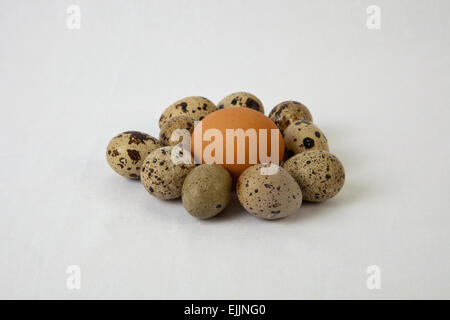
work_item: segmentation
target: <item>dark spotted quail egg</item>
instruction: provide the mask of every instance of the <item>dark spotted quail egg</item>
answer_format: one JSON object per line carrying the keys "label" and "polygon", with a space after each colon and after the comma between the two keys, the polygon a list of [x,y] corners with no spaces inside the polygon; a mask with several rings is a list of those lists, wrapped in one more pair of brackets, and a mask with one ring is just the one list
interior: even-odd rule
{"label": "dark spotted quail egg", "polygon": [[246,169],[240,176],[237,182],[236,189],[238,198],[242,206],[250,213],[258,217],[266,219],[279,219],[290,215],[300,207],[302,202],[302,193],[300,187],[294,179],[285,169],[278,167],[278,171],[274,174],[270,175],[263,175],[261,169],[268,166],[263,164],[258,164]]}
{"label": "dark spotted quail egg", "polygon": [[233,107],[246,107],[260,112],[264,114],[264,108],[262,103],[257,97],[250,93],[246,92],[238,92],[229,95],[221,100],[218,104],[218,109]]}
{"label": "dark spotted quail egg", "polygon": [[296,101],[286,101],[281,103],[280,103],[273,108],[269,114],[269,118],[277,125],[282,132],[293,122],[300,120],[306,120],[310,122],[314,121],[310,112],[307,107],[300,103]]}
{"label": "dark spotted quail egg", "polygon": [[187,130],[191,135],[194,129],[194,120],[187,116],[177,116],[170,119],[163,124],[161,128],[159,138],[162,143],[166,146],[174,146],[181,142],[183,138],[181,135],[177,140],[172,140],[172,133],[178,129],[182,129]]}
{"label": "dark spotted quail egg", "polygon": [[111,168],[119,174],[126,177],[134,179],[139,179],[140,171],[143,161],[153,150],[163,146],[156,138],[144,133],[135,131],[127,131],[115,136],[109,143],[107,147],[106,154],[107,161]]}
{"label": "dark spotted quail egg", "polygon": [[345,174],[343,165],[337,157],[328,152],[320,150],[313,150],[300,153],[292,157],[284,163],[283,168],[287,170],[297,182],[300,186],[302,191],[304,200],[316,202],[325,201],[335,196],[343,187],[345,179]]}
{"label": "dark spotted quail egg", "polygon": [[174,117],[183,115],[191,118],[195,121],[201,121],[204,117],[218,109],[209,99],[203,97],[197,96],[192,96],[179,100],[168,107],[163,113],[160,118],[159,123],[160,129],[164,123],[168,120]]}
{"label": "dark spotted quail egg", "polygon": [[[140,173],[141,181],[146,190],[152,195],[161,199],[172,199],[180,197],[183,183],[186,176],[195,166],[192,157],[188,151],[172,146],[167,146],[156,149],[148,155],[144,162]],[[184,153],[188,153],[188,164],[184,163],[183,158],[187,155]],[[175,148],[174,155],[172,155],[172,150]]]}
{"label": "dark spotted quail egg", "polygon": [[203,164],[193,169],[187,176],[183,184],[182,191],[182,201],[185,208],[192,216],[202,219],[208,219],[220,213],[228,204],[230,200],[232,184],[232,178],[226,169],[221,166],[212,164]]}
{"label": "dark spotted quail egg", "polygon": [[286,156],[289,158],[296,154],[309,150],[323,150],[328,151],[329,149],[328,143],[326,138],[322,131],[315,125],[308,121],[304,120],[299,120],[301,121],[296,121],[291,124],[284,130],[283,135],[286,151]]}

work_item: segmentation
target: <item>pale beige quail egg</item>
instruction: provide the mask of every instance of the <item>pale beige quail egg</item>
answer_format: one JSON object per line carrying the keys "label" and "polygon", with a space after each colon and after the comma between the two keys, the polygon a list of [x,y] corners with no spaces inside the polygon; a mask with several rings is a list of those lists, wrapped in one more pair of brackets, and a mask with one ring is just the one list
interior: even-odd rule
{"label": "pale beige quail egg", "polygon": [[310,150],[322,150],[329,151],[329,148],[327,140],[323,132],[315,125],[308,121],[304,120],[300,120],[292,123],[284,130],[283,135],[286,151],[287,159],[298,153]]}
{"label": "pale beige quail egg", "polygon": [[345,180],[345,173],[344,168],[341,162],[337,157],[326,151],[320,150],[313,150],[300,153],[292,157],[284,163],[283,168],[287,170],[300,186],[303,194],[303,199],[309,201],[318,202],[327,200],[335,196],[343,187]]}
{"label": "pale beige quail egg", "polygon": [[[146,190],[152,195],[161,199],[172,199],[180,197],[183,183],[187,175],[195,166],[192,157],[189,152],[180,148],[171,146],[167,146],[156,149],[148,155],[144,162],[140,173],[141,181]],[[189,159],[190,163],[184,163],[183,158]],[[176,148],[173,156],[172,154],[172,150]]]}
{"label": "pale beige quail egg", "polygon": [[204,97],[196,96],[191,96],[177,101],[168,107],[163,113],[160,118],[159,123],[160,129],[164,123],[168,120],[174,117],[183,115],[191,118],[195,121],[200,121],[209,114],[217,110],[217,107],[208,99]]}
{"label": "pale beige quail egg", "polygon": [[295,101],[285,101],[280,103],[273,108],[269,114],[269,118],[277,125],[282,132],[293,122],[300,120],[306,120],[310,122],[314,122],[312,116],[308,108],[299,102]]}
{"label": "pale beige quail egg", "polygon": [[262,164],[257,164],[246,169],[240,176],[237,182],[236,189],[238,198],[242,206],[250,213],[258,217],[266,219],[276,219],[283,218],[292,214],[301,206],[302,200],[302,193],[299,186],[292,176],[280,166],[275,174],[267,175],[262,174],[261,168],[268,168],[268,165]]}
{"label": "pale beige quail egg", "polygon": [[260,112],[264,114],[264,108],[262,103],[257,97],[250,93],[246,92],[238,92],[229,95],[221,100],[218,104],[218,109],[233,107],[246,107]]}
{"label": "pale beige quail egg", "polygon": [[108,144],[106,151],[106,157],[108,163],[114,171],[123,176],[134,179],[139,179],[140,171],[143,161],[151,152],[157,148],[162,147],[162,144],[155,138],[145,133],[134,131],[128,131],[117,135]]}
{"label": "pale beige quail egg", "polygon": [[172,134],[176,129],[187,130],[191,135],[194,129],[194,121],[191,117],[185,116],[177,116],[170,119],[163,124],[161,128],[159,138],[162,143],[166,146],[174,146],[178,144],[183,141],[183,137],[181,135],[177,140],[172,140]]}

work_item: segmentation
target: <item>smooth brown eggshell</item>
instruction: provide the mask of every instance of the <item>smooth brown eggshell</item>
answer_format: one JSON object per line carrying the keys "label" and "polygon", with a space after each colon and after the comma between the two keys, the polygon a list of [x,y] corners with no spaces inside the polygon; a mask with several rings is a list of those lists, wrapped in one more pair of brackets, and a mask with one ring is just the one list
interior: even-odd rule
{"label": "smooth brown eggshell", "polygon": [[236,186],[236,190],[239,201],[244,208],[250,213],[258,217],[266,219],[276,219],[283,218],[292,214],[301,206],[302,200],[302,193],[299,186],[292,176],[285,170],[281,167],[278,168],[278,173],[271,175],[262,175],[260,169],[268,166],[260,163],[245,170],[240,176]]}
{"label": "smooth brown eggshell", "polygon": [[315,202],[325,201],[335,196],[343,187],[345,180],[345,173],[344,168],[341,162],[337,157],[326,151],[320,150],[313,150],[300,153],[292,157],[284,163],[283,168],[287,170],[292,177],[297,181],[302,191],[304,200]]}
{"label": "smooth brown eggshell", "polygon": [[134,131],[128,131],[117,135],[108,144],[106,151],[106,157],[108,163],[114,171],[123,176],[133,179],[139,179],[140,171],[143,161],[151,152],[157,148],[162,147],[162,144],[155,138],[145,133]]}
{"label": "smooth brown eggshell", "polygon": [[[212,142],[202,138],[209,129],[219,130],[223,138],[222,151],[222,158],[213,162],[221,165],[228,170],[234,179],[237,179],[240,174],[247,168],[254,164],[263,162],[266,160],[260,157],[260,145],[267,145],[266,151],[271,154],[272,145],[271,132],[273,129],[278,139],[274,140],[274,148],[277,152],[278,161],[272,160],[278,164],[283,160],[284,154],[284,142],[282,136],[277,127],[267,116],[257,111],[247,108],[227,108],[214,112],[197,124],[192,135],[191,149],[196,159],[202,163],[214,163],[206,158],[204,151]],[[256,133],[256,145],[253,149],[254,144],[246,138],[243,148],[238,148],[237,138],[233,139],[234,155],[234,159],[229,163],[226,158],[228,141],[226,132],[230,129],[237,130],[241,129],[245,132],[254,129]],[[245,155],[243,163],[239,163],[238,158],[238,154]],[[201,141],[202,148],[195,148],[196,140],[200,144]],[[269,133],[264,137],[261,133],[265,131]],[[253,155],[256,161],[251,161]],[[252,153],[256,149],[256,154]]]}
{"label": "smooth brown eggshell", "polygon": [[140,175],[143,186],[151,195],[161,199],[174,199],[180,197],[183,183],[187,175],[195,166],[191,156],[191,164],[179,163],[175,163],[172,161],[171,154],[173,148],[177,148],[177,160],[183,156],[183,152],[189,152],[185,150],[178,150],[178,147],[167,146],[155,150],[148,155],[143,164]]}

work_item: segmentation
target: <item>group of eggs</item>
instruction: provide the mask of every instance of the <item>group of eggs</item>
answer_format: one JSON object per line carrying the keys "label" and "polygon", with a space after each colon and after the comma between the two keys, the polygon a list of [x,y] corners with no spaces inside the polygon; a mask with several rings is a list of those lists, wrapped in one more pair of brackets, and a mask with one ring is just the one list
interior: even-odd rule
{"label": "group of eggs", "polygon": [[[206,98],[197,96],[184,98],[172,104],[164,111],[159,120],[160,133],[159,140],[145,133],[134,131],[124,132],[114,137],[107,146],[106,154],[107,160],[112,169],[121,175],[133,179],[140,179],[146,190],[155,197],[167,200],[181,197],[184,207],[192,216],[202,219],[210,218],[218,214],[229,204],[234,186],[239,201],[246,211],[258,217],[266,219],[277,219],[291,215],[300,207],[303,201],[320,202],[332,198],[342,189],[345,179],[345,174],[343,166],[339,159],[329,152],[328,142],[324,134],[313,122],[312,116],[307,107],[297,101],[285,101],[275,106],[266,118],[264,114],[264,106],[258,98],[248,92],[238,92],[225,97],[216,105]],[[202,140],[201,148],[194,148],[194,141],[196,136],[209,129],[224,133],[231,129],[247,129],[257,130],[277,130],[280,141],[276,141],[279,162],[275,164],[260,163],[260,136],[257,146],[252,147],[250,141],[246,141],[244,161],[219,161],[212,163],[205,161],[203,153],[208,146],[208,141]],[[178,129],[186,130],[192,138],[192,148],[179,148],[181,140],[174,139],[172,134]],[[234,144],[223,142],[223,160],[229,148],[237,148]],[[264,175],[262,171],[276,165],[276,172]],[[251,153],[257,152],[256,162],[249,161],[252,157]],[[268,150],[272,140],[267,135]],[[182,161],[187,155],[192,161]]]}

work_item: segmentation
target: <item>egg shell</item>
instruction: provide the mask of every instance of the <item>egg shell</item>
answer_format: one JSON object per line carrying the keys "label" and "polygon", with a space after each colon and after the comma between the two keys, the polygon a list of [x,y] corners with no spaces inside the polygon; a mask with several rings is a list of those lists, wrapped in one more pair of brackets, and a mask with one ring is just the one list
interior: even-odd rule
{"label": "egg shell", "polygon": [[192,134],[194,127],[194,120],[187,116],[178,116],[170,119],[163,124],[160,131],[159,140],[166,146],[174,146],[183,141],[181,136],[177,141],[172,141],[171,137],[173,132],[178,129],[183,129],[189,131],[190,134]]}
{"label": "egg shell", "polygon": [[269,118],[279,127],[282,132],[293,122],[300,120],[306,120],[310,122],[314,122],[312,116],[309,110],[306,106],[299,102],[295,101],[285,101],[280,103],[273,108],[269,114]]}
{"label": "egg shell", "polygon": [[264,108],[262,102],[254,95],[250,93],[246,92],[237,92],[232,94],[231,94],[221,100],[218,104],[218,109],[230,108],[231,107],[246,107],[260,112],[264,114]]}
{"label": "egg shell", "polygon": [[197,218],[206,219],[213,217],[222,211],[229,203],[231,195],[232,179],[228,171],[221,166],[215,165],[204,164],[194,168],[187,176],[183,184],[182,191],[182,201],[184,206],[188,213]]}
{"label": "egg shell", "polygon": [[159,122],[160,129],[164,123],[168,120],[174,117],[183,115],[188,116],[195,121],[200,121],[207,115],[217,110],[217,107],[208,99],[204,97],[198,96],[191,96],[177,101],[168,107],[166,109],[161,116]]}
{"label": "egg shell", "polygon": [[294,178],[290,176],[288,172],[281,167],[278,167],[278,173],[271,175],[261,175],[261,168],[267,167],[267,165],[257,164],[245,170],[239,178],[236,186],[236,190],[239,201],[244,208],[250,213],[258,217],[266,219],[276,219],[283,218],[292,214],[301,206],[302,200],[302,193],[300,188]]}
{"label": "egg shell", "polygon": [[106,157],[108,163],[114,171],[123,176],[133,179],[139,179],[140,171],[143,161],[151,152],[157,148],[162,147],[162,144],[155,138],[145,133],[134,131],[126,131],[115,136],[109,143],[106,150]]}
{"label": "egg shell", "polygon": [[[154,196],[161,199],[174,199],[180,197],[183,183],[187,175],[195,166],[192,157],[189,155],[191,159],[191,164],[179,163],[179,162],[183,156],[183,152],[188,152],[185,150],[181,150],[179,147],[167,146],[156,149],[148,155],[143,164],[140,174],[142,184],[149,193]],[[176,157],[176,162],[173,162],[171,155],[173,148],[177,148],[175,153]]]}
{"label": "egg shell", "polygon": [[344,168],[340,160],[335,156],[327,151],[319,150],[314,150],[297,154],[285,162],[283,166],[292,176],[300,186],[302,191],[304,200],[315,202],[319,202],[327,200],[335,196],[343,187],[345,180],[345,173]]}
{"label": "egg shell", "polygon": [[291,124],[284,130],[283,135],[286,151],[287,159],[298,153],[310,150],[322,150],[329,151],[329,148],[327,140],[323,132],[315,125],[308,121],[304,120],[299,120],[301,121],[296,121]]}
{"label": "egg shell", "polygon": [[[284,153],[284,142],[282,136],[277,127],[268,117],[257,111],[247,108],[227,108],[214,112],[197,124],[192,135],[191,148],[196,159],[200,162],[209,164],[214,163],[219,164],[228,170],[235,180],[247,168],[256,163],[260,163],[259,150],[260,144],[266,145],[267,153],[271,156],[272,141],[271,136],[271,130],[276,130],[279,139],[275,141],[278,146],[274,146],[278,151],[278,162],[274,159],[273,163],[279,164],[283,159]],[[256,146],[250,144],[250,139],[246,138],[244,148],[239,148],[238,139],[234,138],[234,160],[227,162],[226,156],[227,152],[227,129],[242,129],[244,133],[249,129],[254,129],[256,133]],[[218,161],[211,161],[205,158],[205,148],[215,141],[207,141],[202,138],[209,129],[216,129],[221,133],[222,139],[222,159],[217,155]],[[267,133],[265,140],[260,140],[261,129],[265,129]],[[243,163],[238,163],[238,153],[246,156]],[[202,148],[195,148],[196,141],[202,144]],[[256,150],[256,155],[250,155],[251,150]],[[251,161],[253,156],[257,161]],[[216,155],[215,151],[210,154]]]}

